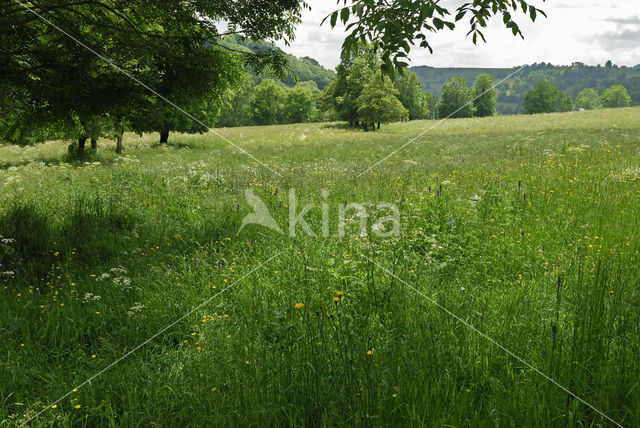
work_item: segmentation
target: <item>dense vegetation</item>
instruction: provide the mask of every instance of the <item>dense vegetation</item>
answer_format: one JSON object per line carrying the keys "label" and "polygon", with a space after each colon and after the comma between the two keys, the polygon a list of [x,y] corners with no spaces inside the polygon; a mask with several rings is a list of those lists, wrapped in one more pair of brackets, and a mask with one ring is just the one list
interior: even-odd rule
{"label": "dense vegetation", "polygon": [[[361,178],[355,177],[377,160],[435,123],[426,120],[393,124],[369,134],[326,123],[223,129],[221,134],[268,163],[282,178],[253,163],[215,134],[173,136],[168,145],[158,146],[156,136],[125,135],[126,154],[115,156],[113,140],[98,140],[102,149],[90,164],[65,164],[66,144],[57,141],[31,147],[0,146],[0,246],[2,265],[0,277],[0,425],[11,427],[45,409],[35,426],[414,426],[612,426],[605,418],[430,303],[431,298],[624,426],[640,426],[640,283],[640,169],[640,107],[567,113],[448,120]],[[357,216],[343,238],[336,237],[336,211],[346,203],[395,203],[401,210],[401,238],[360,237]],[[242,218],[253,210],[245,204],[244,189],[249,187],[264,200],[280,226],[286,228],[290,188],[296,188],[298,212],[307,202],[315,205],[304,217],[318,237],[301,233],[293,240],[253,224],[237,234]],[[82,388],[77,386],[179,318],[177,323]],[[330,206],[330,237],[321,236],[322,204]]]}
{"label": "dense vegetation", "polygon": [[[609,63],[604,66],[589,66],[579,63],[575,63],[570,66],[556,66],[544,63],[527,65],[513,76],[495,88],[498,102],[497,110],[503,114],[524,113],[522,102],[526,91],[533,87],[538,80],[545,80],[557,86],[567,95],[575,99],[584,88],[593,88],[600,93],[613,85],[620,84],[627,89],[631,97],[632,105],[640,105],[640,65],[634,67],[616,66]],[[440,96],[444,84],[454,77],[463,77],[469,82],[473,82],[479,74],[486,73],[493,75],[497,81],[504,79],[518,68],[436,68],[425,66],[416,66],[409,69],[417,74],[425,91]]]}

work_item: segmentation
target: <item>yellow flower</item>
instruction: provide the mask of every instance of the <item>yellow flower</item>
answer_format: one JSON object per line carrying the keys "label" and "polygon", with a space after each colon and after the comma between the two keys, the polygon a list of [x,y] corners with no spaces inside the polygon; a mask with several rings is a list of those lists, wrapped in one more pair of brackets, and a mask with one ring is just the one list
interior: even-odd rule
{"label": "yellow flower", "polygon": [[217,387],[213,387],[212,390],[213,391],[215,392],[217,389]]}
{"label": "yellow flower", "polygon": [[609,293],[611,295],[615,292],[612,290],[610,290]]}
{"label": "yellow flower", "polygon": [[304,303],[297,303],[293,306],[297,309],[300,309],[304,307]]}
{"label": "yellow flower", "polygon": [[342,296],[345,294],[341,291],[337,291],[336,293],[338,296]]}
{"label": "yellow flower", "polygon": [[23,347],[26,345],[23,343],[21,343],[20,346]]}
{"label": "yellow flower", "polygon": [[53,404],[51,407],[54,409],[57,408],[57,404]]}
{"label": "yellow flower", "polygon": [[96,355],[94,354],[92,354],[91,358],[96,358]]}
{"label": "yellow flower", "polygon": [[374,351],[372,350],[368,350],[367,353],[368,356],[372,356],[374,353]]}
{"label": "yellow flower", "polygon": [[245,361],[245,364],[249,365],[250,363],[251,365],[250,361],[246,360],[248,361]]}
{"label": "yellow flower", "polygon": [[73,407],[76,409],[78,409],[82,407],[80,406],[82,405],[78,404]]}
{"label": "yellow flower", "polygon": [[340,301],[340,297],[333,297],[333,301],[335,302],[339,302]]}

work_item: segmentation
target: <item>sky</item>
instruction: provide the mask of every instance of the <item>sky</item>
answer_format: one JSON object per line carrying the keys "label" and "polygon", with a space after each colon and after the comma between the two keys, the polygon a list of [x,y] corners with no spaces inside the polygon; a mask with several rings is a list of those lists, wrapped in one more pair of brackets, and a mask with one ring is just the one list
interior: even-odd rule
{"label": "sky", "polygon": [[[548,18],[539,15],[534,24],[519,11],[514,17],[524,35],[524,40],[514,36],[504,26],[500,17],[492,21],[484,32],[487,43],[479,42],[476,47],[466,35],[468,30],[461,21],[453,31],[444,30],[429,37],[434,53],[419,47],[413,47],[410,54],[411,66],[424,65],[436,67],[511,67],[526,64],[545,62],[560,66],[579,61],[589,65],[603,64],[610,59],[614,64],[632,66],[640,64],[640,0],[531,0],[531,4],[545,11]],[[310,56],[328,68],[334,68],[339,62],[340,47],[345,36],[344,27],[331,29],[328,22],[320,26],[322,19],[338,7],[336,0],[306,0],[312,9],[303,11],[301,24],[296,28],[296,39],[287,46],[282,42],[277,43],[285,52],[298,56]],[[466,1],[444,0],[439,3],[452,10]]]}

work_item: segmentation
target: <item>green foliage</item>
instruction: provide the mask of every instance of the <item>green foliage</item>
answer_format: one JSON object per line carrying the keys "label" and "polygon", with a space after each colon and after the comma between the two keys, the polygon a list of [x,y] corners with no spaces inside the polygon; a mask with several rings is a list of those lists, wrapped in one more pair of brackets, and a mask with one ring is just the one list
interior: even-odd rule
{"label": "green foliage", "polygon": [[216,121],[216,126],[223,127],[246,126],[252,124],[251,109],[251,102],[253,98],[254,89],[255,85],[252,77],[246,73],[242,73],[239,83],[225,93],[220,111]]}
{"label": "green foliage", "polygon": [[484,42],[483,30],[494,17],[501,18],[505,26],[515,36],[522,36],[519,26],[514,20],[512,13],[519,10],[534,22],[539,13],[544,16],[544,12],[525,1],[492,0],[470,3],[464,3],[451,10],[437,0],[356,0],[349,5],[346,5],[324,19],[329,19],[330,26],[335,27],[339,21],[347,27],[348,33],[343,44],[343,50],[347,52],[355,52],[359,50],[359,44],[365,40],[370,41],[375,49],[381,51],[383,71],[392,76],[395,68],[400,68],[408,66],[407,60],[411,46],[415,41],[419,42],[419,46],[433,51],[427,37],[446,28],[453,31],[457,23],[468,18],[469,26],[468,34],[472,34],[472,40],[475,45],[480,37]]}
{"label": "green foliage", "polygon": [[287,91],[286,97],[283,109],[283,113],[286,121],[290,123],[298,123],[309,122],[314,119],[316,111],[314,94],[310,90],[303,86],[297,86]]}
{"label": "green foliage", "polygon": [[474,96],[475,116],[481,117],[492,116],[496,114],[496,109],[497,103],[495,90],[493,89],[494,83],[494,78],[491,74],[482,73],[477,76],[474,85]]}
{"label": "green foliage", "polygon": [[317,90],[323,90],[335,77],[335,73],[325,68],[314,59],[309,57],[303,57],[299,58],[293,55],[284,53],[281,49],[271,43],[264,41],[260,41],[242,38],[236,35],[229,35],[223,38],[222,44],[229,49],[256,54],[267,52],[272,52],[273,56],[279,56],[282,66],[278,73],[273,73],[271,69],[264,70],[267,72],[262,72],[262,70],[255,70],[250,61],[247,65],[246,71],[253,75],[258,84],[264,78],[274,77],[289,87],[293,87],[301,83],[315,84]]}
{"label": "green foliage", "polygon": [[631,103],[631,99],[626,89],[623,85],[613,85],[602,93],[600,97],[602,107],[606,108],[629,107]]}
{"label": "green foliage", "polygon": [[[4,126],[0,139],[27,143],[40,139],[41,135],[55,136],[55,128],[80,142],[93,131],[84,127],[96,118],[111,120],[115,129],[122,129],[123,124],[130,124],[137,132],[176,130],[186,132],[203,131],[205,126],[186,122],[183,113],[131,79],[135,78],[200,120],[212,120],[216,115],[224,92],[235,83],[240,64],[251,65],[258,73],[268,68],[281,73],[285,64],[279,52],[265,52],[237,51],[224,46],[217,27],[210,22],[225,21],[233,33],[239,27],[247,37],[279,39],[293,37],[293,29],[299,21],[304,2],[244,0],[227,4],[223,2],[195,2],[135,1],[114,3],[105,1],[81,2],[44,0],[30,5],[31,11],[17,3],[3,2],[0,7],[0,74],[3,78],[0,105]],[[47,15],[59,27],[85,45],[98,50],[102,56],[117,65],[117,69],[38,17]],[[255,9],[260,9],[260,19],[256,19]],[[26,126],[21,123],[36,117]],[[49,15],[54,10],[55,18]]]}
{"label": "green foliage", "polygon": [[362,127],[367,130],[377,124],[379,129],[380,123],[386,123],[399,121],[408,119],[409,115],[408,111],[396,97],[400,93],[394,86],[393,82],[387,76],[383,76],[381,72],[377,72],[364,87],[356,101],[358,120]]}
{"label": "green foliage", "polygon": [[433,119],[437,118],[437,106],[439,99],[439,97],[435,95],[428,92],[424,92],[425,101],[427,105],[427,108],[429,112],[428,117],[429,119]]}
{"label": "green foliage", "polygon": [[437,111],[440,118],[452,117],[453,118],[464,118],[473,117],[475,110],[473,102],[475,92],[473,88],[469,88],[466,80],[462,77],[455,77],[442,87],[442,93],[437,105]]}
{"label": "green foliage", "polygon": [[356,126],[358,120],[357,105],[357,100],[366,84],[370,82],[377,68],[379,63],[377,58],[368,47],[363,47],[361,51],[351,56],[343,56],[341,63],[337,68],[337,74],[336,83],[333,88],[334,105],[340,119],[347,121],[352,126]]}
{"label": "green foliage", "polygon": [[592,88],[585,88],[580,92],[576,98],[575,103],[575,108],[581,108],[585,110],[591,110],[596,109],[600,107],[600,98],[597,91]]}
{"label": "green foliage", "polygon": [[403,73],[399,73],[394,76],[394,85],[399,92],[397,97],[405,108],[408,110],[409,120],[424,119],[428,117],[430,112],[426,96],[422,89],[421,85],[416,74],[404,69]]}
{"label": "green foliage", "polygon": [[546,63],[530,64],[516,72],[516,68],[436,68],[425,66],[412,67],[409,69],[417,74],[424,91],[439,95],[443,85],[453,77],[460,76],[465,78],[469,82],[473,82],[479,74],[486,73],[493,75],[497,82],[512,74],[516,73],[496,87],[497,109],[502,114],[524,113],[522,102],[525,93],[539,80],[545,80],[556,85],[565,93],[575,99],[582,89],[592,87],[600,93],[613,84],[622,84],[628,91],[632,101],[631,105],[640,105],[640,69],[621,66],[613,68],[590,66],[578,63],[568,66],[556,66]]}
{"label": "green foliage", "polygon": [[254,122],[259,125],[269,125],[278,123],[282,121],[284,116],[284,108],[286,97],[286,92],[284,88],[278,84],[272,79],[265,79],[260,84],[255,87],[253,97],[250,104],[252,117]]}
{"label": "green foliage", "polygon": [[543,80],[539,80],[524,96],[523,105],[527,113],[531,114],[536,113],[544,113],[568,111],[572,109],[572,103],[571,98],[567,96],[556,86]]}

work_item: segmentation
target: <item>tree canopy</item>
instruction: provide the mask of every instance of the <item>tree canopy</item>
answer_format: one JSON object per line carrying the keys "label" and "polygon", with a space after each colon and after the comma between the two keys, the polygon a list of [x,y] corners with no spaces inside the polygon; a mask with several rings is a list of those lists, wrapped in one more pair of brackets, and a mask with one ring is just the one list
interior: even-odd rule
{"label": "tree canopy", "polygon": [[475,110],[473,103],[475,92],[473,88],[469,88],[466,80],[462,77],[453,77],[448,83],[443,86],[441,97],[437,105],[437,109],[439,117],[443,118],[447,117],[458,118],[473,117]]}
{"label": "tree canopy", "polygon": [[575,103],[576,108],[580,108],[588,110],[596,109],[600,107],[600,99],[598,93],[595,89],[591,88],[585,88],[580,92],[576,98]]}
{"label": "tree canopy", "polygon": [[571,98],[563,93],[558,87],[544,80],[539,80],[525,95],[523,101],[523,105],[527,113],[544,113],[568,111],[572,109],[573,104]]}
{"label": "tree canopy", "polygon": [[601,94],[600,98],[602,107],[607,108],[626,107],[630,107],[631,99],[625,87],[621,85],[613,85],[607,89]]}
{"label": "tree canopy", "polygon": [[477,97],[474,101],[475,111],[475,116],[482,117],[496,115],[497,100],[496,102],[496,93],[493,88],[494,84],[494,76],[483,72],[477,76],[474,85],[474,97]]}
{"label": "tree canopy", "polygon": [[378,130],[381,123],[388,123],[408,119],[409,115],[408,111],[396,97],[399,93],[388,76],[383,76],[379,70],[363,88],[356,102],[358,118],[365,131],[377,124]]}

